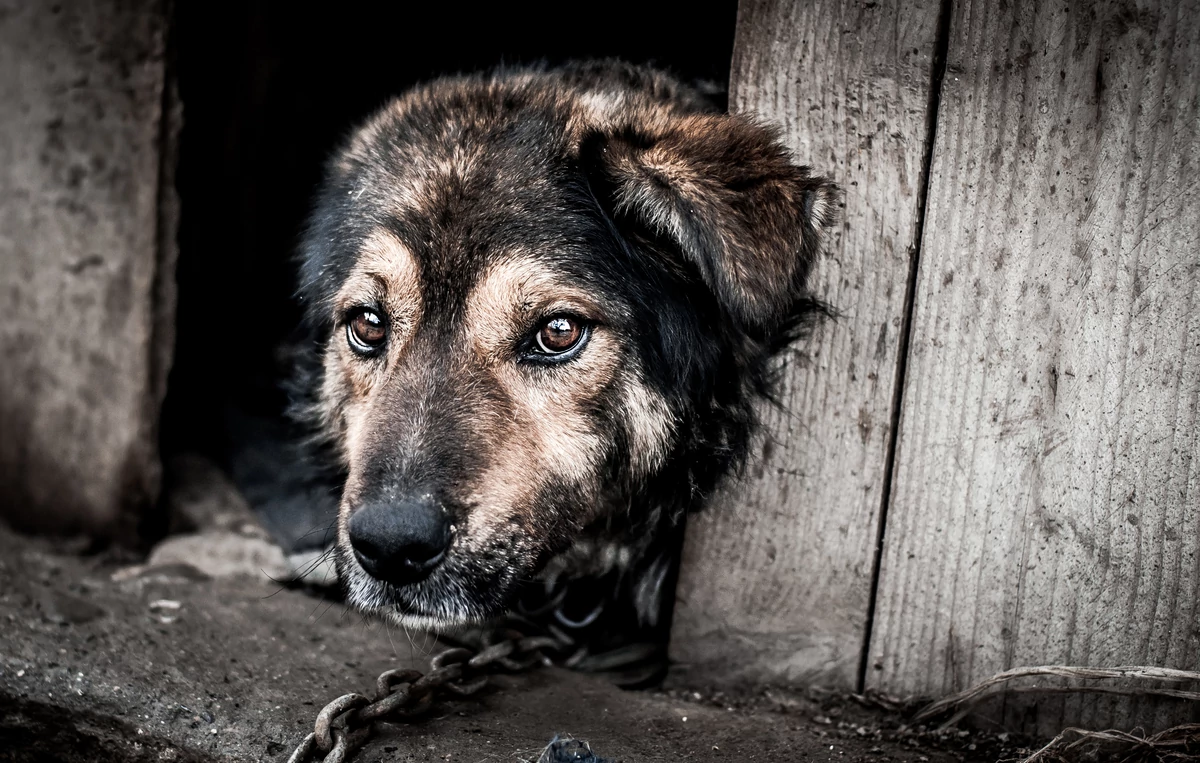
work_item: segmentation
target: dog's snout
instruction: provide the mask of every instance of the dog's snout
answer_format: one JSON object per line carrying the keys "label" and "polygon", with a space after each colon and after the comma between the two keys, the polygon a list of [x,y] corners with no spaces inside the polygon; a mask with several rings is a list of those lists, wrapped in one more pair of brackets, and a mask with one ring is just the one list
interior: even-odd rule
{"label": "dog's snout", "polygon": [[349,537],[355,556],[364,569],[375,578],[397,585],[414,583],[426,577],[443,559],[451,540],[451,522],[440,503],[430,495],[396,502],[377,502],[361,506],[349,519]]}

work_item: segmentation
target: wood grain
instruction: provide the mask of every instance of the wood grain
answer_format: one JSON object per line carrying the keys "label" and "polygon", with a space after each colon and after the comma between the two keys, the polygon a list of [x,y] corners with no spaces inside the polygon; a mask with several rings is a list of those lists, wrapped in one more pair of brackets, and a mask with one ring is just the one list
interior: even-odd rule
{"label": "wood grain", "polygon": [[899,339],[916,234],[938,8],[937,2],[882,2],[866,4],[750,0],[740,6],[732,76],[731,105],[778,126],[798,161],[834,178],[845,190],[845,220],[815,275],[816,292],[842,313],[842,319],[824,326],[790,358],[780,408],[763,411],[769,432],[745,480],[727,489],[689,525],[673,633],[672,656],[707,680],[768,680],[853,686],[864,642],[888,444],[891,431]]}
{"label": "wood grain", "polygon": [[[947,68],[941,98],[891,505],[888,517],[868,684],[889,693],[935,695],[958,690],[1008,668],[1049,663],[1097,666],[1140,664],[1195,669],[1200,661],[1200,185],[1200,10],[1195,2],[1056,2],[972,0],[954,4]],[[1041,703],[1036,720],[1045,732],[1069,723],[1156,726],[1187,714],[1178,704],[1155,715],[1143,705],[1091,698]]]}
{"label": "wood grain", "polygon": [[7,3],[0,16],[0,274],[0,515],[25,528],[131,536],[140,512],[153,504],[159,476],[156,428],[170,348],[168,328],[173,317],[171,254],[174,250],[172,189],[160,186],[162,140],[174,134],[163,123],[166,14],[161,0],[67,4]]}

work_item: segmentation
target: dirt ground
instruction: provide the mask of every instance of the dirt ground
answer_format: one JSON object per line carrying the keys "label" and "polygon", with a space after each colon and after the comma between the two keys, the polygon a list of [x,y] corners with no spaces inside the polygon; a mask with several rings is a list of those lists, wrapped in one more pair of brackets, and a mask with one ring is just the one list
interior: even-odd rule
{"label": "dirt ground", "polygon": [[[168,565],[129,574],[130,559],[85,554],[70,544],[21,537],[0,529],[0,761],[284,761],[310,728],[321,705],[351,690],[367,693],[381,670],[408,665],[426,670],[432,640],[390,630],[334,603],[260,579],[212,579],[185,565]],[[588,741],[597,755],[613,761],[984,761],[1021,758],[1003,739],[950,732],[941,735],[905,729],[902,718],[837,696],[764,690],[748,695],[725,695],[687,686],[664,691],[626,692],[592,676],[544,668],[527,674],[501,676],[475,698],[441,704],[423,721],[389,727],[354,757],[354,761],[533,761],[557,733]]]}

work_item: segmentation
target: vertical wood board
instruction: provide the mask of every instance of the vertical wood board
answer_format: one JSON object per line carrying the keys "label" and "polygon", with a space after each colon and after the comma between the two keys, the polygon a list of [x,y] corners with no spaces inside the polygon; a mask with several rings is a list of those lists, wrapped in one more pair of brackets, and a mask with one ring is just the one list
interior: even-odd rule
{"label": "vertical wood board", "polygon": [[786,372],[779,408],[763,407],[767,433],[742,482],[729,486],[689,524],[672,638],[672,658],[711,680],[762,680],[827,683],[853,688],[864,642],[886,458],[892,423],[898,348],[917,227],[922,167],[925,159],[929,93],[939,9],[938,2],[883,2],[867,4],[749,0],[740,6],[732,76],[731,106],[777,126],[798,161],[834,178],[845,191],[844,223],[832,237],[814,276],[814,291],[842,314],[796,348]]}
{"label": "vertical wood board", "polygon": [[[954,3],[946,76],[942,88],[891,507],[887,521],[868,685],[890,693],[936,695],[964,688],[1001,670],[1033,664],[1200,666],[1200,180],[1200,9],[1195,2],[970,2]],[[1187,712],[1178,704],[1157,717],[1130,714],[1132,705],[1094,696],[1042,704],[1043,731],[1069,723],[1161,725]]]}

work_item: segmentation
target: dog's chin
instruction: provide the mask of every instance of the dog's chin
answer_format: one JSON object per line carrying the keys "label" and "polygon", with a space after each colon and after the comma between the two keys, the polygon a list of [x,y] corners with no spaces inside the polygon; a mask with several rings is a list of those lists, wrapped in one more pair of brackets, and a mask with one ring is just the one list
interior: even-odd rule
{"label": "dog's chin", "polygon": [[337,559],[338,572],[346,591],[347,603],[359,610],[374,614],[400,627],[443,633],[496,620],[505,614],[513,582],[502,580],[477,580],[457,574],[452,569],[440,568],[423,581],[403,586],[396,586],[377,579],[367,573],[349,554],[339,553]]}

